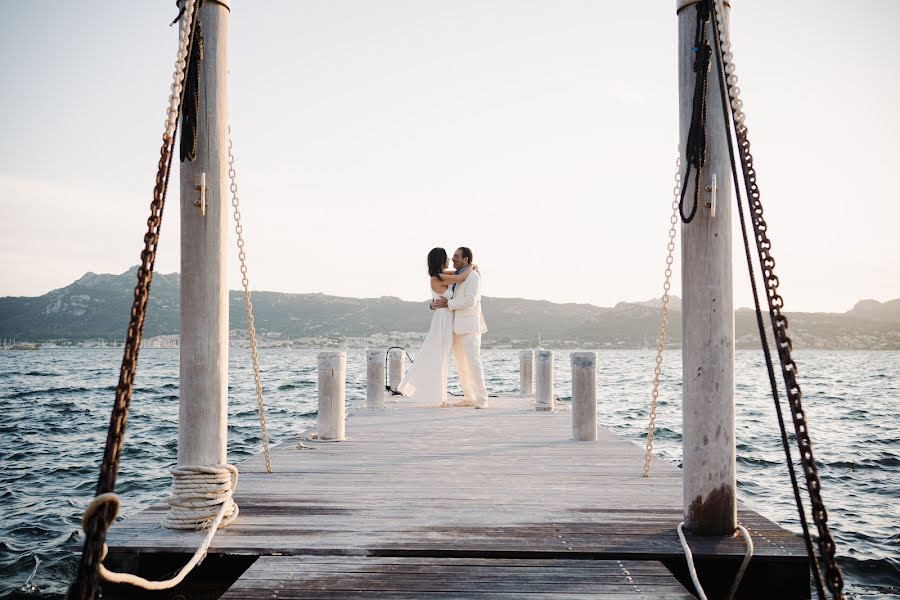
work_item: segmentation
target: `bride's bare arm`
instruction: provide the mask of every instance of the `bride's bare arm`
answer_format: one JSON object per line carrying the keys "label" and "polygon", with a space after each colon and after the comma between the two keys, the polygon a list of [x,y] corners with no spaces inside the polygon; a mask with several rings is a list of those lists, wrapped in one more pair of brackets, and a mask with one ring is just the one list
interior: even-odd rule
{"label": "bride's bare arm", "polygon": [[468,269],[457,275],[454,271],[445,271],[441,274],[440,281],[450,284],[457,284],[466,280],[466,279],[473,270],[480,272],[477,265],[472,265],[472,268]]}

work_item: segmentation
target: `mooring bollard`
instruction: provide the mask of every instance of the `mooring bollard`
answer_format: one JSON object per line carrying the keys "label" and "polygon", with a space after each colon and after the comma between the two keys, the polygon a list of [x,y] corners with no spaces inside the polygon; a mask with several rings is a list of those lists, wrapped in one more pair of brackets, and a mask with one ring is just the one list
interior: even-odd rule
{"label": "mooring bollard", "polygon": [[397,391],[405,373],[405,351],[400,348],[392,348],[388,354],[388,363],[389,367],[388,372],[389,374],[388,383],[391,390]]}
{"label": "mooring bollard", "polygon": [[385,404],[384,375],[385,351],[378,349],[369,349],[366,354],[367,360],[367,409],[383,409]]}
{"label": "mooring bollard", "polygon": [[550,411],[554,409],[555,405],[555,401],[553,387],[553,352],[549,350],[537,350],[534,355],[535,357],[535,388],[536,410],[541,411]]}
{"label": "mooring bollard", "polygon": [[534,372],[533,370],[534,350],[524,350],[519,352],[520,372],[520,393],[522,397],[531,397],[534,393],[533,378]]}
{"label": "mooring bollard", "polygon": [[596,364],[597,356],[595,352],[572,352],[571,357],[572,381],[572,409],[573,439],[577,441],[596,441],[597,437],[596,382]]}
{"label": "mooring bollard", "polygon": [[318,439],[339,441],[345,439],[345,395],[346,353],[332,351],[318,353]]}

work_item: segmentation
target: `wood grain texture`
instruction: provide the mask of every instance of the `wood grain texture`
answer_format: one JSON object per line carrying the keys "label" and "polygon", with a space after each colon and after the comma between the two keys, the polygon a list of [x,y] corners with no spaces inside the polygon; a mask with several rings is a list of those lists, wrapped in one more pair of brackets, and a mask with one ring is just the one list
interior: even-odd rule
{"label": "wood grain texture", "polygon": [[620,599],[624,597],[654,599],[688,599],[693,598],[659,562],[557,560],[553,561],[482,559],[333,557],[262,557],[222,596],[223,600],[237,600],[287,598],[467,598],[491,599],[508,598],[531,598],[551,600],[565,598]]}
{"label": "wood grain texture", "polygon": [[[229,12],[224,5],[210,3],[201,7],[199,13],[204,36],[204,59],[200,64],[198,131],[196,160],[180,162],[181,312],[180,347],[178,465],[215,465],[224,462],[227,454],[229,306],[227,281],[229,224],[231,207],[227,174],[228,122],[228,32]],[[201,195],[195,188],[204,172],[206,184],[206,214],[202,215],[199,207],[193,204]]]}
{"label": "wood grain texture", "polygon": [[[499,558],[664,559],[682,557],[675,526],[682,520],[681,471],[657,459],[651,479],[642,478],[643,448],[599,427],[597,442],[572,442],[570,412],[536,412],[528,399],[492,398],[489,409],[440,408],[410,403],[389,404],[382,410],[353,409],[347,421],[346,442],[303,441],[316,450],[299,449],[294,439],[272,449],[274,474],[266,475],[263,456],[254,456],[239,465],[241,474],[235,498],[241,509],[239,518],[215,536],[210,553],[249,554],[465,557]],[[188,553],[196,549],[202,533],[168,531],[158,525],[167,507],[161,503],[115,525],[109,533],[111,553]],[[750,530],[756,546],[755,561],[805,561],[802,540],[748,509],[741,508],[738,519]],[[742,557],[745,549],[740,537],[689,537],[695,557]]]}
{"label": "wood grain texture", "polygon": [[[682,285],[683,440],[685,521],[688,528],[709,534],[721,534],[734,530],[736,518],[735,406],[734,393],[734,322],[731,207],[732,189],[730,166],[715,57],[708,77],[706,133],[706,162],[699,174],[694,170],[686,181],[685,214],[690,214],[694,201],[694,186],[699,176],[700,192],[694,219],[681,225]],[[697,5],[678,12],[678,47],[680,154],[682,158],[682,174],[687,170],[686,147],[690,127],[696,77],[694,70]],[[718,184],[716,217],[711,217],[711,193],[705,190],[714,175]],[[711,38],[712,26],[707,25],[707,37]]]}

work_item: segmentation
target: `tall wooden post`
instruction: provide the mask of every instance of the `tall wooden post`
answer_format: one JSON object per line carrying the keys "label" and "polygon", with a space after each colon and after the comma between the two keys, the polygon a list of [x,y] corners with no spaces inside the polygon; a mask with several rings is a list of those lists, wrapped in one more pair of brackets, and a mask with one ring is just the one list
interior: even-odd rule
{"label": "tall wooden post", "polygon": [[[205,1],[200,11],[203,39],[203,58],[200,67],[197,155],[195,161],[180,163],[181,223],[181,300],[180,387],[178,465],[212,465],[225,463],[227,459],[228,337],[229,304],[226,280],[229,203],[227,179],[228,108],[227,95],[227,30],[230,2],[223,0]],[[205,207],[200,207],[201,191],[205,193]],[[183,127],[179,130],[182,136],[188,134]],[[202,180],[204,189],[197,190]]]}
{"label": "tall wooden post", "polygon": [[[734,320],[732,290],[731,178],[715,54],[711,56],[707,95],[706,164],[699,174],[701,195],[694,220],[682,225],[683,335],[683,471],[684,518],[688,530],[701,535],[731,535],[736,527],[734,409]],[[686,166],[686,142],[690,126],[696,75],[693,70],[697,3],[693,0],[678,0],[678,60],[682,173]],[[686,214],[693,201],[694,172],[687,182]],[[711,186],[715,176],[717,206],[713,216]],[[714,49],[711,20],[707,26],[707,36]]]}
{"label": "tall wooden post", "polygon": [[555,407],[553,360],[553,352],[549,350],[538,349],[534,353],[535,385],[535,405],[537,411],[552,411]]}
{"label": "tall wooden post", "polygon": [[346,352],[340,351],[326,351],[318,354],[318,438],[323,440],[340,441],[345,440],[345,403],[346,381]]}
{"label": "tall wooden post", "polygon": [[386,354],[384,350],[376,349],[369,349],[366,353],[367,375],[367,409],[383,409],[385,404],[384,367]]}
{"label": "tall wooden post", "polygon": [[580,441],[597,441],[597,405],[596,382],[596,372],[597,352],[572,352],[571,356],[572,386],[572,408],[573,440]]}
{"label": "tall wooden post", "polygon": [[397,391],[405,373],[405,351],[400,348],[393,348],[388,352],[389,374],[389,382],[390,390]]}

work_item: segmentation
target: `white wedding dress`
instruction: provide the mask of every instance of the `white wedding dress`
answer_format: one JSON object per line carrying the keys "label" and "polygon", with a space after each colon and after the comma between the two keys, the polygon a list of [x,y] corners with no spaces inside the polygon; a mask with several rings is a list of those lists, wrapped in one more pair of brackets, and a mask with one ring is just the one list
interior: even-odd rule
{"label": "white wedding dress", "polygon": [[[447,388],[450,353],[453,339],[453,313],[447,308],[438,308],[433,311],[431,325],[423,343],[408,371],[396,390],[400,393],[416,401],[425,403],[446,404],[448,395]],[[433,299],[453,297],[450,286],[442,295],[432,291]]]}

